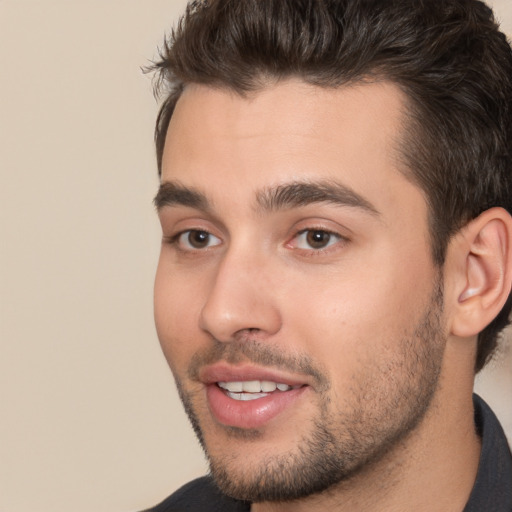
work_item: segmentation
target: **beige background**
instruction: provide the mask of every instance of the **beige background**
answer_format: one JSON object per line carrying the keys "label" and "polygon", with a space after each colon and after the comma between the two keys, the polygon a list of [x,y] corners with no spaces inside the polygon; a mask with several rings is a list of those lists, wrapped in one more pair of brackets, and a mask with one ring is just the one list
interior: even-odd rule
{"label": "beige background", "polygon": [[[0,0],[0,312],[0,512],[132,512],[160,501],[175,488],[206,469],[201,454],[176,397],[174,385],[158,346],[152,320],[152,283],[159,245],[159,231],[151,200],[158,186],[151,139],[156,108],[149,79],[138,69],[155,55],[155,49],[185,4],[185,0]],[[500,367],[488,372],[480,385],[512,434],[512,351],[507,351]],[[512,33],[512,6],[509,0],[494,1],[508,33]]]}

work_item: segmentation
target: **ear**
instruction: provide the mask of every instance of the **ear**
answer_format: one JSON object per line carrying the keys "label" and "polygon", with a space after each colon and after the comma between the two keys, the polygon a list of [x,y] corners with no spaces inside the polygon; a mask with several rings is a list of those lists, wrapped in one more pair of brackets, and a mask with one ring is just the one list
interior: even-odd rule
{"label": "ear", "polygon": [[508,298],[512,284],[512,218],[508,212],[500,207],[487,210],[467,224],[454,239],[447,256],[456,260],[456,264],[450,267],[456,268],[453,292],[455,301],[451,324],[451,333],[456,336],[463,337],[475,336],[485,328],[498,314]]}

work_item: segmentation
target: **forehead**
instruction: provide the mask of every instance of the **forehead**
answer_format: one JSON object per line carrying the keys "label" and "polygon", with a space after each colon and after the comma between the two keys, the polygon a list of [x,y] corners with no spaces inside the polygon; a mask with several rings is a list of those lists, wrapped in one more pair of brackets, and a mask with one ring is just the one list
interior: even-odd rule
{"label": "forehead", "polygon": [[242,97],[230,91],[197,85],[188,86],[178,102],[169,126],[163,157],[162,181],[176,181],[203,191],[214,199],[231,204],[245,204],[261,190],[292,181],[310,182],[330,180],[338,182],[369,200],[379,210],[391,204],[399,208],[401,195],[406,201],[414,195],[415,200],[424,202],[421,191],[404,177],[400,169],[399,144],[403,131],[405,100],[402,92],[391,83],[365,83],[337,88],[322,88],[292,79]]}
{"label": "forehead", "polygon": [[[187,86],[177,103],[167,134],[164,156],[174,144],[184,142],[178,137],[206,133],[217,140],[228,134],[239,139],[271,134],[278,137],[280,142],[302,137],[320,139],[327,142],[342,138],[349,144],[359,146],[369,143],[391,143],[400,130],[405,97],[399,88],[388,82],[368,83],[363,82],[337,88],[330,88],[311,85],[298,80],[288,80],[242,96],[233,91],[194,84]],[[195,147],[210,141],[195,139]],[[233,138],[224,142],[235,142]]]}

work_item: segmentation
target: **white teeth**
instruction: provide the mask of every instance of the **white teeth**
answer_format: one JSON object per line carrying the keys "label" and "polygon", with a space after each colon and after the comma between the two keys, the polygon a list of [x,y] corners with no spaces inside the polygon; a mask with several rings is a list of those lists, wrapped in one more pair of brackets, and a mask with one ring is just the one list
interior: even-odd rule
{"label": "white teeth", "polygon": [[[300,387],[301,386],[293,386],[293,387],[283,383],[278,383],[269,381],[250,380],[252,381],[242,381],[218,382],[219,387],[228,391],[228,395],[233,394],[241,394],[239,393],[254,394],[269,393],[273,392],[277,389],[280,391],[286,391]],[[254,399],[252,398],[242,398],[245,399]]]}
{"label": "white teeth", "polygon": [[246,381],[242,383],[243,388],[241,389],[245,392],[250,393],[259,393],[261,390],[261,385],[260,381],[254,380],[252,381]]}
{"label": "white teeth", "polygon": [[243,383],[241,382],[219,382],[218,385],[222,388],[234,393],[239,393],[243,391]]}
{"label": "white teeth", "polygon": [[265,393],[234,393],[228,392],[227,395],[231,398],[237,400],[244,401],[248,401],[258,399],[267,396],[267,394]]}
{"label": "white teeth", "polygon": [[266,392],[272,392],[276,390],[277,386],[278,385],[274,382],[268,381],[262,381],[261,384],[261,391]]}

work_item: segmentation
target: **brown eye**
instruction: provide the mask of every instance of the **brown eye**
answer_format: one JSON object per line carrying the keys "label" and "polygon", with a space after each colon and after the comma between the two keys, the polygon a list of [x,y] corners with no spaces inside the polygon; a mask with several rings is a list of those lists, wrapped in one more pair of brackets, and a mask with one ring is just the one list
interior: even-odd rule
{"label": "brown eye", "polygon": [[178,239],[178,243],[185,249],[190,250],[196,250],[205,249],[212,246],[218,245],[221,243],[219,239],[210,233],[206,231],[198,230],[189,230],[182,233],[181,234]]}
{"label": "brown eye", "polygon": [[200,249],[208,246],[209,237],[209,233],[202,231],[190,231],[188,235],[188,241],[192,247]]}
{"label": "brown eye", "polygon": [[321,229],[307,229],[298,233],[294,239],[292,246],[297,249],[313,251],[319,251],[327,248],[343,240],[342,236],[336,233]]}
{"label": "brown eye", "polygon": [[309,246],[314,249],[320,249],[326,247],[329,243],[331,239],[331,234],[325,231],[317,230],[311,230],[306,232],[306,241]]}

